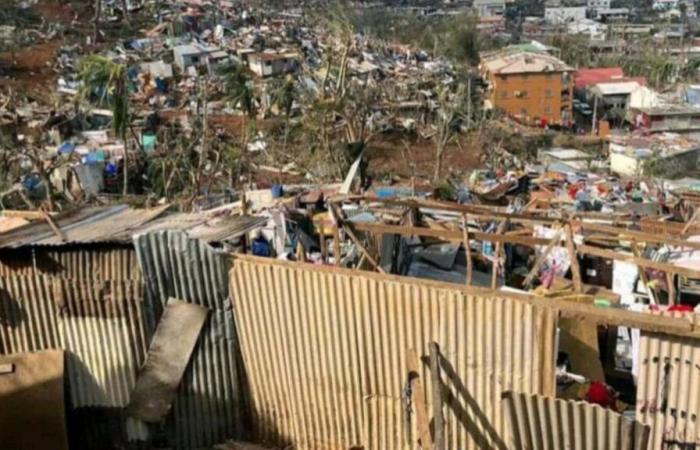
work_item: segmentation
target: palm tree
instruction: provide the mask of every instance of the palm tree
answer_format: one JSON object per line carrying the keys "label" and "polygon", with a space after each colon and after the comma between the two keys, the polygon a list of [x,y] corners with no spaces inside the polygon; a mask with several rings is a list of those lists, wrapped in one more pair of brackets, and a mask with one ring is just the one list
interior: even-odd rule
{"label": "palm tree", "polygon": [[[240,107],[243,112],[243,131],[241,147],[241,159],[245,159],[249,138],[249,126],[248,119],[254,120],[257,112],[255,105],[255,96],[250,77],[243,67],[239,64],[232,64],[222,69],[220,73],[223,79],[224,96],[231,102],[234,107]],[[231,175],[230,185],[233,186],[234,181]]]}
{"label": "palm tree", "polygon": [[123,195],[128,194],[128,155],[127,132],[129,128],[130,117],[129,108],[128,76],[126,66],[115,62],[105,57],[97,55],[85,56],[80,62],[78,77],[82,83],[81,92],[81,97],[100,105],[107,105],[113,114],[112,127],[115,134],[122,139],[124,145],[123,158]]}

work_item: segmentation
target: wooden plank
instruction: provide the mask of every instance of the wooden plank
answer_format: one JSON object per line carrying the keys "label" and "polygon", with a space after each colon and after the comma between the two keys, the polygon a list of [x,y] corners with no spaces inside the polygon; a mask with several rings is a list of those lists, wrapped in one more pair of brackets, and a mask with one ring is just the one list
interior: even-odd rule
{"label": "wooden plank", "polygon": [[536,261],[527,276],[523,282],[523,286],[529,286],[537,275],[540,268],[553,248],[561,239],[562,230],[560,228],[556,233],[549,242],[543,252]]}
{"label": "wooden plank", "polygon": [[0,213],[1,216],[10,217],[16,217],[23,218],[29,220],[45,220],[45,214],[50,214],[43,211],[36,211],[14,210],[2,210]]}
{"label": "wooden plank", "polygon": [[335,265],[340,267],[341,263],[342,255],[339,230],[337,226],[333,226],[333,231],[334,255],[335,261]]}
{"label": "wooden plank", "polygon": [[53,218],[47,213],[45,211],[41,211],[43,215],[44,220],[46,220],[49,225],[58,238],[63,242],[67,241],[66,240],[66,236],[62,231],[57,225]]}
{"label": "wooden plank", "polygon": [[377,271],[381,273],[386,273],[383,269],[379,264],[370,254],[362,244],[352,229],[354,225],[347,223],[343,223],[345,231],[353,242],[358,248],[358,249],[362,254],[372,265]]}
{"label": "wooden plank", "polygon": [[[496,245],[494,253],[494,259],[492,263],[491,286],[492,289],[496,289],[498,286],[498,264],[501,259],[503,251],[503,242],[498,241]],[[508,219],[504,219],[499,225],[497,229],[497,235],[503,235],[506,227],[508,223]]]}
{"label": "wooden plank", "polygon": [[[648,278],[644,268],[638,266],[638,272],[640,276],[644,288],[648,291],[651,303],[654,304],[658,304],[658,300],[656,291],[651,285]],[[634,240],[631,245],[633,253],[636,257],[641,257],[641,252],[636,242]]]}
{"label": "wooden plank", "polygon": [[585,231],[598,232],[608,234],[618,241],[628,239],[641,242],[670,245],[675,246],[700,250],[700,242],[689,241],[670,235],[663,235],[663,233],[655,234],[606,225],[577,221],[572,221],[572,226],[579,228]]}
{"label": "wooden plank", "polygon": [[466,267],[466,285],[469,286],[472,284],[473,276],[473,261],[471,252],[471,248],[469,235],[468,222],[468,216],[464,213],[462,217],[463,231],[463,244],[465,248],[467,269]]}
{"label": "wooden plank", "polygon": [[158,324],[149,348],[145,363],[137,378],[127,410],[129,415],[147,422],[159,422],[168,414],[177,390],[208,314],[208,309],[202,306],[170,298]]}
{"label": "wooden plank", "polygon": [[659,270],[665,272],[669,272],[697,279],[700,278],[700,271],[684,267],[677,266],[666,263],[656,262],[643,258],[630,255],[626,255],[618,252],[584,245],[578,247],[577,252],[609,259],[633,263],[640,267]]}
{"label": "wooden plank", "polygon": [[575,249],[575,244],[574,242],[572,228],[570,224],[567,224],[565,228],[566,234],[566,242],[569,255],[571,262],[572,281],[573,281],[575,291],[578,293],[583,293],[583,287],[577,253]]}
{"label": "wooden plank", "polygon": [[427,408],[425,402],[425,395],[421,378],[421,365],[415,349],[407,349],[406,357],[406,361],[408,373],[408,380],[410,384],[412,393],[412,402],[415,411],[419,434],[419,444],[421,449],[431,449],[432,443],[428,419]]}
{"label": "wooden plank", "polygon": [[429,354],[431,378],[432,403],[433,413],[433,438],[434,444],[433,448],[436,450],[446,450],[445,445],[445,422],[443,412],[443,384],[441,375],[440,358],[440,350],[438,344],[434,342],[430,342],[428,346],[429,348]]}
{"label": "wooden plank", "polygon": [[[417,227],[410,227],[380,224],[358,223],[353,225],[355,230],[376,233],[398,234],[405,236],[412,236],[431,237],[448,241],[461,243],[464,240],[463,231],[441,230]],[[524,245],[530,247],[547,245],[550,241],[545,239],[516,235],[499,235],[495,233],[473,232],[469,233],[471,239],[482,241],[499,242]]]}

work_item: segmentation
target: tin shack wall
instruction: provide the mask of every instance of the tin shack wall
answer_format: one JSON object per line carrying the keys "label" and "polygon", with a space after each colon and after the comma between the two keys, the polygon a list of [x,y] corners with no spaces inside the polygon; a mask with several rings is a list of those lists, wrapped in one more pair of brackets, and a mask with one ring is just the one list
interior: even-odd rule
{"label": "tin shack wall", "polygon": [[144,279],[148,330],[154,330],[168,298],[172,297],[207,307],[212,311],[203,328],[187,369],[180,384],[169,421],[170,446],[183,449],[206,447],[242,435],[246,429],[243,398],[239,372],[240,351],[238,346],[232,305],[228,290],[228,256],[214,249],[202,241],[188,237],[183,231],[159,231],[135,236],[134,241],[138,259]]}
{"label": "tin shack wall", "polygon": [[[502,391],[511,390],[532,394],[555,395],[554,371],[556,315],[551,309],[538,307],[505,294],[397,277],[243,257],[236,258],[231,274],[231,291],[240,328],[240,341],[251,396],[254,431],[258,439],[302,449],[346,449],[356,445],[369,449],[402,449],[407,442],[403,423],[405,411],[401,396],[406,386],[406,349],[413,348],[425,358],[429,341],[438,342],[442,355],[442,373],[447,400],[447,449],[506,449],[506,427],[500,399]],[[424,362],[422,380],[429,380],[428,368]],[[425,382],[426,403],[430,404],[430,390]]]}
{"label": "tin shack wall", "polygon": [[[651,427],[651,439],[650,450],[680,450],[700,448],[700,339],[662,334],[642,332],[639,351],[639,370],[637,382],[637,393],[636,412],[638,420]],[[685,315],[686,320],[693,320],[700,325],[698,315]]]}

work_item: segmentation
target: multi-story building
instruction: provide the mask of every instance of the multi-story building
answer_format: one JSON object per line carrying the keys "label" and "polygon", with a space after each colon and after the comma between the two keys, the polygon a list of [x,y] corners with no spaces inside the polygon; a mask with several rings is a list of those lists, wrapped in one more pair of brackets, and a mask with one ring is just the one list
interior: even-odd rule
{"label": "multi-story building", "polygon": [[573,92],[573,80],[572,73],[574,69],[554,56],[545,53],[504,51],[482,57],[480,68],[482,76],[488,85],[485,106],[501,110],[525,122],[568,126],[572,122]]}

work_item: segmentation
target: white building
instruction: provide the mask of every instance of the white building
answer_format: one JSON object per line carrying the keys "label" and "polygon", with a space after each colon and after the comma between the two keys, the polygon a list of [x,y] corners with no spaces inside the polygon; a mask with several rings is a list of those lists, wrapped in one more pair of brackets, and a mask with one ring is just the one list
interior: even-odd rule
{"label": "white building", "polygon": [[298,55],[294,53],[287,53],[283,54],[262,52],[264,53],[256,53],[248,56],[249,67],[252,72],[261,77],[267,77],[281,74],[295,70],[298,60]]}
{"label": "white building", "polygon": [[174,62],[175,66],[184,72],[190,67],[206,66],[210,67],[228,60],[228,54],[217,47],[213,47],[194,43],[192,44],[181,45],[173,48]]}
{"label": "white building", "polygon": [[607,25],[601,23],[590,19],[585,19],[577,22],[572,22],[567,25],[567,33],[575,35],[584,35],[588,36],[590,40],[597,41],[601,41],[605,39],[607,35]]}
{"label": "white building", "polygon": [[579,7],[545,7],[545,19],[549,24],[561,25],[573,22],[578,22],[586,19],[586,6],[581,6]]}
{"label": "white building", "polygon": [[505,14],[506,6],[506,0],[473,0],[473,7],[476,11],[479,17],[486,17],[501,16]]}

